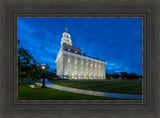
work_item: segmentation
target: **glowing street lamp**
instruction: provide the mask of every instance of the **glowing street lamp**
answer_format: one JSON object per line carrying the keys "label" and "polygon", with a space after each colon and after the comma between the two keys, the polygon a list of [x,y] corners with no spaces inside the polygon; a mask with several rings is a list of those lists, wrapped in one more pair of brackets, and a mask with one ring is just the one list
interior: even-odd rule
{"label": "glowing street lamp", "polygon": [[42,87],[40,88],[47,88],[45,85],[45,78],[46,68],[46,64],[41,64],[41,66],[45,73],[44,74],[42,83]]}
{"label": "glowing street lamp", "polygon": [[45,65],[42,65],[42,69],[45,70]]}

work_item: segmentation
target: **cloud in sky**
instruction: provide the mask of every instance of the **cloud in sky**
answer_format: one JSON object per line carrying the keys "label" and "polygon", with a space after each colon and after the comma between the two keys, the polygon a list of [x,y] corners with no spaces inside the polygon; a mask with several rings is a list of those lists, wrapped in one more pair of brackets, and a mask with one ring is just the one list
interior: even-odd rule
{"label": "cloud in sky", "polygon": [[142,74],[142,18],[18,18],[18,40],[21,40],[20,46],[22,46],[26,49],[30,51],[38,63],[48,63],[51,68],[54,69],[56,68],[55,59],[56,61],[56,56],[60,48],[60,44],[63,32],[65,32],[65,28],[68,27],[68,33],[70,33],[72,42],[74,46],[80,47],[82,53],[86,52],[86,55],[93,57],[99,57],[99,59],[107,61],[106,68],[106,73],[113,73],[126,72],[130,73],[132,72],[136,73],[140,75]]}

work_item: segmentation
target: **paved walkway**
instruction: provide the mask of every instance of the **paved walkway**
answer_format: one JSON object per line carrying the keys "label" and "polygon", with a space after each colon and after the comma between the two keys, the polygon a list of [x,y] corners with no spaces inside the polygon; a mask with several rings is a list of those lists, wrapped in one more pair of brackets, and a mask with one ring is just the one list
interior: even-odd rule
{"label": "paved walkway", "polygon": [[65,91],[77,93],[91,95],[97,96],[108,97],[116,98],[129,99],[142,100],[142,95],[130,94],[113,93],[107,92],[92,91],[90,90],[79,89],[68,87],[66,87],[58,85],[51,83],[48,81],[47,80],[45,85],[47,86],[47,87],[56,89]]}

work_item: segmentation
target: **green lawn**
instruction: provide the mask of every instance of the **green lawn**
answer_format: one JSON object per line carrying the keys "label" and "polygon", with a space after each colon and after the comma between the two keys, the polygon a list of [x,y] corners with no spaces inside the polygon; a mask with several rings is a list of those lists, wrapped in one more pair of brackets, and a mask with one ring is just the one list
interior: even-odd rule
{"label": "green lawn", "polygon": [[64,80],[66,81],[62,80],[64,81],[57,81],[51,82],[58,85],[59,85],[75,88],[90,90],[100,91],[105,92],[124,93],[129,94],[142,94],[142,81],[140,80]]}
{"label": "green lawn", "polygon": [[119,99],[106,97],[102,97],[89,95],[80,94],[69,92],[67,92],[63,91],[50,88],[30,88],[29,85],[31,84],[18,84],[18,100],[121,100]]}

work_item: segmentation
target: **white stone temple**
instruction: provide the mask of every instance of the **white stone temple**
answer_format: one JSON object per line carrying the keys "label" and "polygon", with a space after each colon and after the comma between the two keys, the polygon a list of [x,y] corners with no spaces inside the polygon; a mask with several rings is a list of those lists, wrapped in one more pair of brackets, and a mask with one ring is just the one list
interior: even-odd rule
{"label": "white stone temple", "polygon": [[106,62],[98,59],[99,58],[93,58],[89,57],[84,54],[82,56],[81,52],[81,49],[72,45],[71,37],[69,33],[67,32],[67,27],[66,29],[66,33],[65,31],[62,35],[61,43],[61,47],[56,58],[55,64],[56,62],[57,76],[61,77],[59,78],[77,79],[92,79],[90,80],[97,79],[105,79],[105,68]]}

